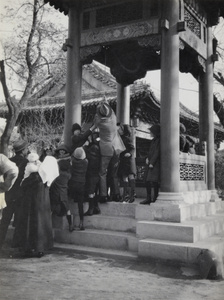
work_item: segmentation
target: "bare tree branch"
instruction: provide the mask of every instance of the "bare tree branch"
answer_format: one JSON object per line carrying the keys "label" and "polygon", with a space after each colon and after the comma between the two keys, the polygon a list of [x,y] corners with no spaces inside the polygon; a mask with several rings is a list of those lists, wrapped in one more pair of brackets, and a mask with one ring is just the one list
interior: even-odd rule
{"label": "bare tree branch", "polygon": [[15,98],[11,98],[9,92],[6,82],[5,71],[4,65],[4,61],[0,61],[0,63],[1,77],[0,77],[3,89],[4,94],[8,108],[9,112],[8,113],[8,118],[5,129],[1,137],[1,150],[6,156],[8,153],[8,148],[7,146],[9,142],[10,137],[16,122],[19,112],[19,105],[18,101],[16,104]]}

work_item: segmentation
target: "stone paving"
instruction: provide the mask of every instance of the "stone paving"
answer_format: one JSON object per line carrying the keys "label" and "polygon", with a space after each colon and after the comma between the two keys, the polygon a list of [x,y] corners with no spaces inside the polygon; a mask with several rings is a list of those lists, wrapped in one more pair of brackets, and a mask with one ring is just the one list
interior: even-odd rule
{"label": "stone paving", "polygon": [[17,251],[7,247],[0,252],[0,300],[65,300],[69,299],[78,300],[93,300],[97,299],[108,300],[126,299],[129,300],[155,300],[159,299],[180,300],[223,300],[224,290],[224,282],[220,280],[202,280],[191,270],[184,268],[179,268],[173,265],[165,266],[155,262],[148,262],[135,259],[130,260],[124,259],[102,257],[65,251],[58,249],[54,249],[42,258],[25,258]]}

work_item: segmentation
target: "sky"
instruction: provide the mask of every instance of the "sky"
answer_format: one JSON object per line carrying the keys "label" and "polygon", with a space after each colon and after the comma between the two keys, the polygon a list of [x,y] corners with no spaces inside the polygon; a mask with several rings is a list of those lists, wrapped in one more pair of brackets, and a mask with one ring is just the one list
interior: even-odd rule
{"label": "sky", "polygon": [[[198,89],[198,84],[191,74],[180,73],[179,82],[179,98],[180,102],[184,104],[188,108],[197,114],[199,112]],[[142,80],[150,84],[151,88],[157,97],[160,98],[160,70],[158,71],[154,71],[148,72],[146,77]],[[2,19],[0,19],[0,43],[4,38],[9,37],[15,23],[10,23],[12,24],[2,22]],[[0,0],[0,13],[4,13],[4,6],[6,5],[14,7],[25,0]],[[68,18],[58,12],[57,13],[57,20],[60,20],[60,22],[64,23],[65,27],[69,26],[68,25]],[[220,87],[220,85],[214,84],[214,92],[220,94],[224,100],[224,87]],[[221,42],[224,46],[224,37],[223,30],[219,28],[215,28],[216,35],[222,40]],[[216,63],[216,67],[224,74],[223,65],[220,61]],[[0,102],[5,100],[2,91],[2,87],[0,84]],[[0,44],[0,60],[4,59],[3,52]],[[218,119],[214,112],[214,121],[218,122]],[[224,24],[223,20],[221,20],[223,23]]]}

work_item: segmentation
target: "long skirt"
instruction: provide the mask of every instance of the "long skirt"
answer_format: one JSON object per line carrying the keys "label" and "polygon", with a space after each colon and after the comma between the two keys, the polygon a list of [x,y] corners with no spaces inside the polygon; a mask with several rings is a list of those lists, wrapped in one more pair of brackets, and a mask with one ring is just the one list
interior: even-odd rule
{"label": "long skirt", "polygon": [[[53,237],[52,224],[50,203],[49,194],[49,188],[43,184],[38,173],[32,173],[27,179],[25,179],[23,184],[25,196],[22,202],[21,209],[19,214],[18,221],[15,231],[13,239],[13,247],[21,247],[25,250],[34,250],[38,252],[43,252],[53,247]],[[37,176],[31,176],[34,174]]]}

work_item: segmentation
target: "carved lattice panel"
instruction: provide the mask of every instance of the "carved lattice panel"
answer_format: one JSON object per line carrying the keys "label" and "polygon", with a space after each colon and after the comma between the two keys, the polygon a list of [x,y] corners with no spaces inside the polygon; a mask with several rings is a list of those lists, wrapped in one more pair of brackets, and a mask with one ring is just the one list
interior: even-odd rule
{"label": "carved lattice panel", "polygon": [[190,13],[186,8],[184,11],[184,19],[187,25],[187,26],[197,37],[201,39],[201,23],[194,17],[192,13]]}
{"label": "carved lattice panel", "polygon": [[180,163],[180,180],[185,181],[205,181],[205,174],[204,165],[199,164],[185,163]]}

